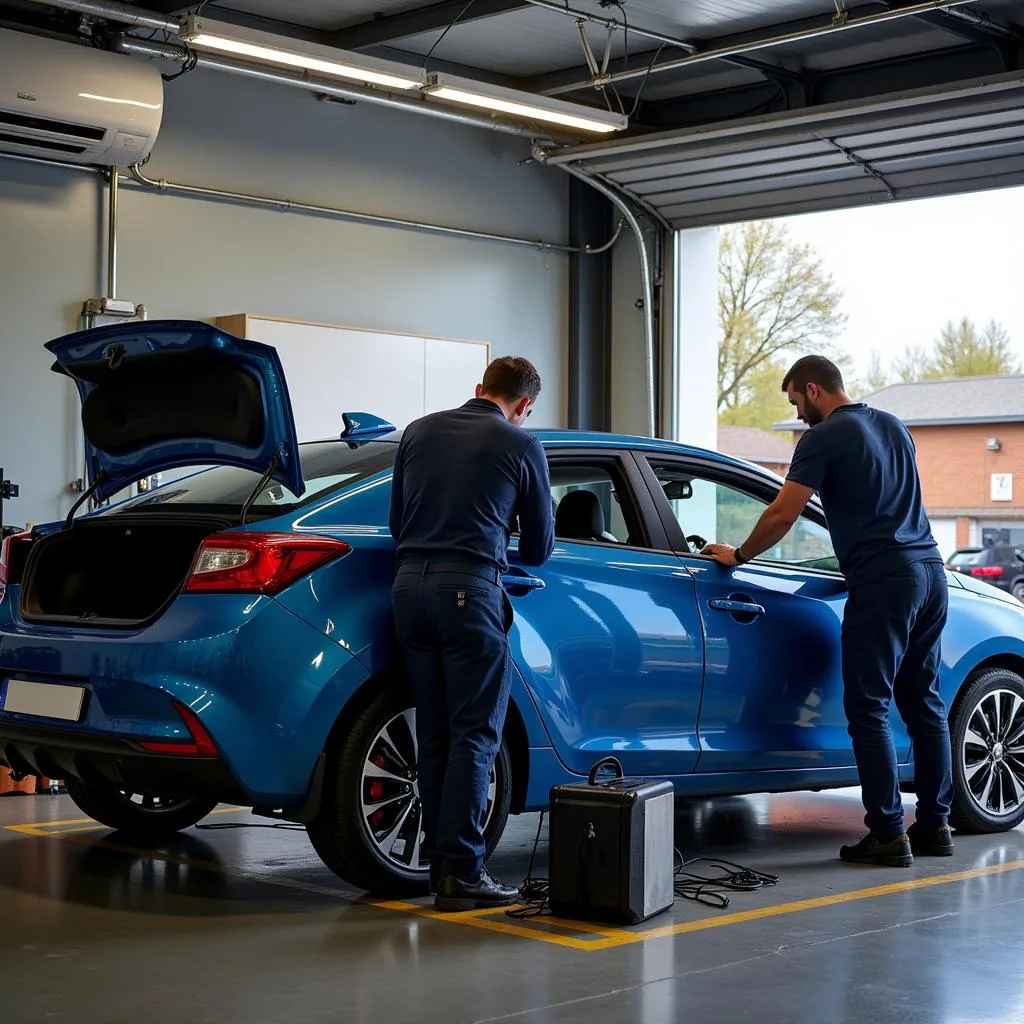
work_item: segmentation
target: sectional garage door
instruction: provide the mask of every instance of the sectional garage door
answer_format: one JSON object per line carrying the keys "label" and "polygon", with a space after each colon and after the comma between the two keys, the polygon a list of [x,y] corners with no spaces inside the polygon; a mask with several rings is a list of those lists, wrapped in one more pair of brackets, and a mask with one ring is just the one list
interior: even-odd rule
{"label": "sectional garage door", "polygon": [[760,119],[668,132],[565,150],[550,157],[550,163],[576,162],[584,171],[599,175],[647,203],[675,227],[686,228],[1024,184],[1024,73],[1017,72],[945,88],[890,96],[872,102],[818,108],[812,113],[785,113]]}

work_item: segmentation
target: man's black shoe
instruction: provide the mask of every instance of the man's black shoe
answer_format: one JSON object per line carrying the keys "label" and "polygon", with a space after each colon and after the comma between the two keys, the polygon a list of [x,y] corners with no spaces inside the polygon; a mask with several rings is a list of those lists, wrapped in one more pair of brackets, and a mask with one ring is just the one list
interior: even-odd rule
{"label": "man's black shoe", "polygon": [[498,907],[510,905],[517,901],[519,894],[518,889],[495,880],[484,868],[478,881],[468,882],[446,874],[442,879],[435,900],[435,907],[439,910],[447,912],[462,912],[490,907]]}
{"label": "man's black shoe", "polygon": [[840,851],[841,859],[848,862],[898,867],[910,867],[913,862],[912,850],[910,841],[905,833],[883,843],[870,833],[853,846],[843,846]]}
{"label": "man's black shoe", "polygon": [[907,831],[913,853],[917,856],[954,856],[954,847],[951,828],[947,825],[934,829],[922,829],[916,821]]}

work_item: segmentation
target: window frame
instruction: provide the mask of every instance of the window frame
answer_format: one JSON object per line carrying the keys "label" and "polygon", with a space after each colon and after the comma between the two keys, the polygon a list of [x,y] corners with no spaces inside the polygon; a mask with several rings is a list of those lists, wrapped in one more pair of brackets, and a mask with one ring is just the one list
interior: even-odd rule
{"label": "window frame", "polygon": [[[553,467],[558,463],[593,467],[606,470],[611,466],[611,476],[617,473],[623,489],[623,500],[629,502],[629,512],[633,515],[646,543],[640,544],[615,543],[606,541],[555,537],[556,546],[571,544],[610,550],[675,553],[656,505],[651,496],[647,482],[631,451],[622,449],[590,447],[551,447],[545,449],[550,474]],[[625,508],[623,513],[628,525],[629,517]]]}
{"label": "window frame", "polygon": [[[646,451],[638,451],[634,455],[673,551],[678,555],[710,562],[711,556],[692,551],[685,538],[685,533],[663,492],[652,463],[676,467],[691,475],[732,488],[748,497],[770,504],[779,494],[783,482],[767,478],[753,471],[696,456],[692,457]],[[800,565],[758,557],[750,560],[751,564],[779,567],[834,578],[843,578],[840,571]],[[800,516],[824,529],[828,529],[823,510],[813,497]],[[745,538],[736,538],[735,543],[740,544]]]}

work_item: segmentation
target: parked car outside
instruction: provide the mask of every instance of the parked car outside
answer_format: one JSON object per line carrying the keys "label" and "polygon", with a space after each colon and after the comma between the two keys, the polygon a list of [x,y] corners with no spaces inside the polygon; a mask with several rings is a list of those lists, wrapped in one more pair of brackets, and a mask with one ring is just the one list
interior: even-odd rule
{"label": "parked car outside", "polygon": [[1010,593],[1020,601],[1024,601],[1024,549],[1011,545],[997,544],[981,547],[962,548],[954,552],[947,561],[947,569],[979,579]]}

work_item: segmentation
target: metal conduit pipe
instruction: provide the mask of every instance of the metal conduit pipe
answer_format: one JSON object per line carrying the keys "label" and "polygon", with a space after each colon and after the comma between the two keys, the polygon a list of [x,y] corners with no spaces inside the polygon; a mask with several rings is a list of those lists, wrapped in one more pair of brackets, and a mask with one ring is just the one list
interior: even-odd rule
{"label": "metal conduit pipe", "polygon": [[[543,251],[570,254],[579,252],[575,247],[493,233],[481,232],[397,218],[362,213],[280,199],[276,199],[157,180],[146,177],[138,166],[129,168],[129,176],[118,175],[119,183],[147,189],[195,195],[248,205],[268,206],[287,211],[303,212],[394,228],[420,231],[533,248]],[[96,175],[107,173],[106,169],[88,165],[81,165],[43,158],[4,153],[0,153],[0,159]]]}
{"label": "metal conduit pipe", "polygon": [[583,251],[588,255],[596,255],[601,254],[613,248],[621,235],[625,224],[625,218],[620,216],[611,238],[605,243],[599,246],[593,246],[589,245],[585,246]]}
{"label": "metal conduit pipe", "polygon": [[[978,0],[925,0],[885,11],[861,15],[851,14],[844,20],[835,20],[823,25],[740,44],[696,52],[647,67],[639,67],[607,74],[600,78],[601,84],[615,83],[642,78],[662,72],[682,69],[693,65],[755,52],[759,50],[817,38],[840,32],[876,25],[932,11],[962,7],[978,2]],[[557,86],[543,91],[549,95],[575,91],[593,85],[589,80]],[[556,3],[549,3],[545,0],[527,0],[529,3],[566,14],[566,9]],[[685,45],[676,40],[674,45]],[[636,32],[631,25],[630,32]]]}
{"label": "metal conduit pipe", "polygon": [[175,34],[180,30],[178,20],[113,0],[31,0],[37,3],[52,7],[71,11],[142,28],[160,30]]}
{"label": "metal conduit pipe", "polygon": [[[638,246],[644,299],[645,345],[645,381],[647,396],[648,430],[650,438],[654,438],[657,432],[656,423],[654,371],[655,334],[654,315],[654,292],[650,256],[642,227],[627,202],[616,191],[572,164],[560,164],[563,170],[599,191],[617,207],[633,232]],[[539,159],[543,159],[543,154],[539,154]]]}
{"label": "metal conduit pipe", "polygon": [[116,168],[111,168],[108,178],[108,225],[107,248],[107,298],[116,300],[117,278],[117,247],[118,225],[119,174]]}
{"label": "metal conduit pipe", "polygon": [[570,137],[528,124],[505,121],[500,118],[461,112],[432,103],[428,99],[407,97],[353,85],[342,85],[305,74],[276,70],[226,58],[190,52],[181,46],[145,40],[123,34],[115,43],[115,48],[121,53],[152,58],[164,59],[182,63],[193,60],[194,66],[233,74],[257,80],[298,88],[325,96],[368,103],[434,117],[452,122],[532,139],[540,137],[556,142],[579,142],[578,136]]}
{"label": "metal conduit pipe", "polygon": [[147,189],[184,194],[245,204],[313,214],[373,225],[405,229],[521,246],[552,252],[574,253],[579,251],[574,247],[498,234],[451,227],[404,219],[363,213],[284,199],[261,196],[153,179],[144,175],[139,165],[134,165],[129,169],[131,177],[128,182]]}

